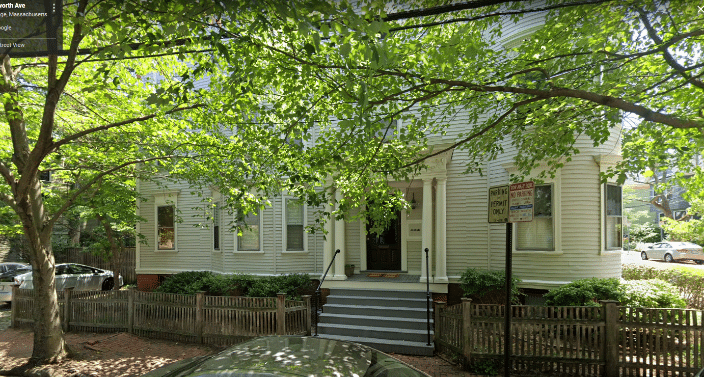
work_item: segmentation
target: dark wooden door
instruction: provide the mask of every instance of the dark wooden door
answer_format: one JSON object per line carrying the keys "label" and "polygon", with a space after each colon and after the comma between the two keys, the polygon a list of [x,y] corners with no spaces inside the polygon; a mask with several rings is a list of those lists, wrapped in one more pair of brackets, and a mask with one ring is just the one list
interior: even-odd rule
{"label": "dark wooden door", "polygon": [[379,235],[370,233],[371,226],[367,224],[367,238],[366,242],[367,248],[367,270],[376,270],[401,271],[401,233],[400,218],[401,214],[400,211],[396,213],[396,217],[389,226]]}

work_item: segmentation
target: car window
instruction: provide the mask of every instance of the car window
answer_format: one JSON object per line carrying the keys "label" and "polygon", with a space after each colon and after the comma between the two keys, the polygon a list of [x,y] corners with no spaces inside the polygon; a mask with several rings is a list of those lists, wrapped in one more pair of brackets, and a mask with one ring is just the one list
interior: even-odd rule
{"label": "car window", "polygon": [[72,266],[72,273],[77,274],[92,274],[94,270],[91,268],[85,266],[73,265]]}

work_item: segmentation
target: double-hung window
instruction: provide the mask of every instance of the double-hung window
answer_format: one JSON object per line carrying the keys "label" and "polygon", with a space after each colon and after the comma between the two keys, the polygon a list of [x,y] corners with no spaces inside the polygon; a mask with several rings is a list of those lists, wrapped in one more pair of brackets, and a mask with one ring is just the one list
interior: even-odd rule
{"label": "double-hung window", "polygon": [[220,250],[220,240],[221,242],[220,234],[221,220],[222,202],[215,202],[213,209],[213,250]]}
{"label": "double-hung window", "polygon": [[546,184],[544,185],[536,185],[534,193],[534,214],[533,221],[516,223],[516,250],[536,250],[551,251],[555,250],[555,235],[553,209],[553,184]]}
{"label": "double-hung window", "polygon": [[175,213],[175,207],[172,203],[171,205],[163,205],[157,206],[157,228],[158,250],[176,250]]}
{"label": "double-hung window", "polygon": [[622,187],[614,184],[605,184],[605,233],[606,249],[617,249],[622,247]]}
{"label": "double-hung window", "polygon": [[304,213],[304,205],[295,199],[289,198],[285,198],[285,231],[286,251],[305,251]]}
{"label": "double-hung window", "polygon": [[259,208],[254,211],[249,213],[244,216],[241,228],[241,234],[238,234],[237,239],[237,251],[261,251],[261,211]]}

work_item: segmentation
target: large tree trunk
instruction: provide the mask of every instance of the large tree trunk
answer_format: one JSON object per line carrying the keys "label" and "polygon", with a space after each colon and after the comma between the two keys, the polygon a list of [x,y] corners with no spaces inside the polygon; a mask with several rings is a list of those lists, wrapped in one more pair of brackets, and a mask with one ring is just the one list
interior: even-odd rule
{"label": "large tree trunk", "polygon": [[33,280],[34,294],[33,324],[34,336],[33,352],[29,362],[29,366],[58,362],[65,358],[67,353],[61,325],[55,279],[55,259],[53,254],[51,240],[53,229],[53,225],[46,222],[40,183],[35,177],[31,183],[26,195],[22,195],[17,207],[19,216],[23,224],[25,234],[28,241]]}

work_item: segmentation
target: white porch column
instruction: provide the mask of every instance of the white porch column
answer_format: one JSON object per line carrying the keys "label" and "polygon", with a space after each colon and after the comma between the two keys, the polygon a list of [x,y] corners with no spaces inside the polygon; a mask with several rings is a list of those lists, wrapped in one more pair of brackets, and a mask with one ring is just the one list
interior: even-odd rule
{"label": "white porch column", "polygon": [[[323,245],[323,269],[321,275],[325,273],[332,259],[332,255],[334,254],[334,234],[335,236],[334,227],[334,221],[331,217],[324,225],[325,231],[325,237]],[[329,203],[325,203],[325,212],[329,213],[332,212],[332,205]],[[334,270],[330,269],[328,278],[334,275]]]}
{"label": "white porch column", "polygon": [[[344,218],[340,220],[335,220],[334,227],[335,231],[334,238],[334,247],[333,254],[338,249],[340,250],[340,254],[335,258],[333,280],[346,280],[347,278],[344,270],[346,258],[345,241],[345,223]],[[339,204],[342,199],[342,194],[340,190],[336,190],[335,197],[337,207],[339,208]]]}
{"label": "white porch column", "polygon": [[[432,277],[428,276],[426,272],[428,271],[432,271],[432,258],[433,254],[432,245],[432,229],[433,225],[432,218],[432,178],[423,178],[423,191],[422,214],[422,246],[420,251],[421,253],[421,273],[420,282],[432,281]],[[428,267],[426,264],[425,249],[429,249]]]}
{"label": "white porch column", "polygon": [[448,279],[446,269],[446,181],[446,177],[440,177],[442,178],[437,178],[435,212],[436,216],[435,225],[436,232],[435,239],[436,271],[434,281],[436,283],[448,283]]}

